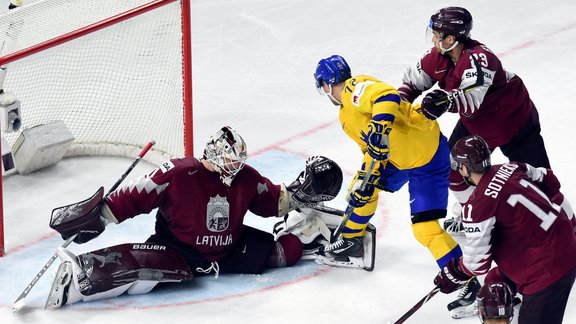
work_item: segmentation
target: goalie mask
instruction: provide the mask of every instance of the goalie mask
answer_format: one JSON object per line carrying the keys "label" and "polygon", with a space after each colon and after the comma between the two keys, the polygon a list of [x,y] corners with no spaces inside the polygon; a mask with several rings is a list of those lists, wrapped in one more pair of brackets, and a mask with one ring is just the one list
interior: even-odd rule
{"label": "goalie mask", "polygon": [[215,171],[219,173],[221,181],[227,186],[230,186],[234,178],[238,173],[244,167],[247,156],[247,150],[245,142],[237,132],[228,126],[224,126],[210,138],[205,148],[203,157],[211,164]]}

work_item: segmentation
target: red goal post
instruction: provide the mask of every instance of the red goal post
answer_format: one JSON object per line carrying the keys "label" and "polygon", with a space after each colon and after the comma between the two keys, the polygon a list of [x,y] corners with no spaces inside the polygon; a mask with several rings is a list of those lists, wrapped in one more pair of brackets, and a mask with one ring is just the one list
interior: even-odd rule
{"label": "red goal post", "polygon": [[[192,128],[191,36],[190,17],[190,0],[100,0],[96,1],[76,0],[40,0],[6,12],[0,16],[0,66],[6,73],[4,84],[0,88],[12,92],[21,103],[21,127],[19,131],[1,134],[9,145],[13,145],[23,129],[55,121],[62,121],[75,138],[65,156],[95,155],[136,156],[151,138],[157,143],[144,159],[156,165],[169,158],[193,155]],[[0,255],[4,254],[4,225],[2,203],[2,185],[0,181]]]}

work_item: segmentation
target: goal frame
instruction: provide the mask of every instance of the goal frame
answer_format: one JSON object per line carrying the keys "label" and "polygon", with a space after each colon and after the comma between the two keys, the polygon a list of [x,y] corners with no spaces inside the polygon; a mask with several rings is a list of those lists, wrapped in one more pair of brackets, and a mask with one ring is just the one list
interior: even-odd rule
{"label": "goal frame", "polygon": [[[182,51],[183,102],[184,130],[184,155],[188,157],[193,155],[193,138],[192,127],[193,123],[192,112],[192,58],[191,35],[191,7],[190,0],[150,0],[148,3],[97,22],[90,24],[78,29],[48,40],[9,54],[0,57],[0,66],[5,66],[10,63],[35,54],[95,32],[164,6],[171,3],[179,1],[181,6]],[[0,257],[5,255],[4,215],[3,188],[2,179],[0,179]],[[2,162],[0,158],[0,167]]]}

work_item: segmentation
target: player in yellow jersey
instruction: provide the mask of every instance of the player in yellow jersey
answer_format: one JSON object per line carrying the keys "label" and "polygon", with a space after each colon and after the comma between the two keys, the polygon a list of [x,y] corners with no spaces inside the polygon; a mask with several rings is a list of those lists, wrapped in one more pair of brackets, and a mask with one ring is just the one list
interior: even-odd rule
{"label": "player in yellow jersey", "polygon": [[[319,260],[324,263],[334,265],[345,263],[348,259],[362,256],[363,251],[362,240],[369,222],[377,209],[378,193],[382,190],[394,193],[408,183],[412,227],[415,238],[428,249],[441,269],[452,259],[462,256],[461,249],[451,236],[444,231],[437,220],[445,217],[447,212],[450,162],[450,155],[447,140],[441,133],[437,122],[428,119],[419,112],[418,107],[402,100],[395,88],[370,76],[352,76],[349,66],[341,56],[335,55],[319,61],[314,75],[319,93],[328,96],[334,105],[339,106],[339,118],[344,132],[358,144],[364,156],[361,167],[349,187],[348,202],[353,209],[351,215],[342,230],[342,236],[321,250]],[[378,161],[364,190],[359,187],[373,158]]]}

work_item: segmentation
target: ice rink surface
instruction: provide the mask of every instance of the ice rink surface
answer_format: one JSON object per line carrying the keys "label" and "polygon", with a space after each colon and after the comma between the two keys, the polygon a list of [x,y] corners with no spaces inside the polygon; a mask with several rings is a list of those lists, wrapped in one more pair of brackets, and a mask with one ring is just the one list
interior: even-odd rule
{"label": "ice rink surface", "polygon": [[[567,0],[501,1],[364,1],[319,0],[309,1],[245,0],[241,1],[199,0],[192,2],[193,78],[195,156],[200,156],[208,136],[223,124],[237,129],[247,142],[250,156],[248,162],[275,182],[291,182],[303,167],[305,158],[312,155],[325,155],[339,163],[345,174],[345,186],[360,165],[361,156],[357,147],[342,132],[337,121],[337,108],[316,92],[312,74],[319,59],[335,54],[345,56],[354,74],[370,74],[397,87],[405,67],[416,62],[431,46],[423,37],[430,15],[442,7],[454,5],[468,7],[474,18],[472,37],[484,43],[500,57],[505,68],[522,76],[540,113],[543,133],[553,168],[563,184],[563,193],[576,202],[576,175],[573,171],[576,154],[576,110],[572,101],[575,87],[573,63],[576,52],[576,2]],[[226,275],[196,279],[189,283],[159,290],[144,296],[125,296],[115,299],[74,305],[55,311],[43,311],[44,301],[57,266],[53,265],[30,293],[26,310],[16,315],[11,312],[10,305],[47,261],[62,241],[47,225],[52,208],[88,198],[101,184],[108,189],[131,163],[128,158],[67,158],[53,167],[25,176],[17,175],[4,179],[6,256],[0,259],[0,323],[191,323],[386,323],[397,319],[433,288],[432,281],[438,270],[432,257],[414,240],[410,226],[407,189],[394,194],[381,194],[379,208],[372,221],[378,228],[376,267],[373,272],[325,267],[306,261],[293,268],[270,271],[260,275]],[[153,215],[143,216],[117,226],[109,226],[101,237],[85,245],[70,245],[73,252],[80,253],[119,243],[144,241],[153,230]],[[453,321],[446,310],[446,304],[457,296],[438,294],[413,315],[407,323],[479,323],[476,318]],[[576,323],[576,287],[568,304],[564,323]],[[263,220],[249,214],[246,222],[270,231],[275,220]],[[454,116],[443,116],[440,121],[444,134],[449,135],[456,120]],[[153,167],[142,162],[132,173],[131,178],[147,172]],[[330,206],[344,208],[342,193]],[[494,161],[503,162],[501,155],[496,151]],[[2,0],[0,7],[7,8],[8,0]]]}

